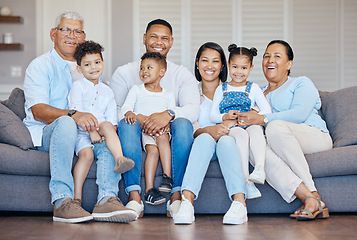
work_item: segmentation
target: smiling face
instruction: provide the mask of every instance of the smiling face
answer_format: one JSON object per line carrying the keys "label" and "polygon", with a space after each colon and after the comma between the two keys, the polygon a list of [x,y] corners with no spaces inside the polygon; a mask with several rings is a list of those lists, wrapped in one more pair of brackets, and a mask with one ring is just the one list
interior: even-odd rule
{"label": "smiling face", "polygon": [[[64,60],[73,61],[73,56],[75,49],[78,44],[83,42],[85,40],[86,34],[84,33],[81,35],[83,36],[78,38],[74,36],[73,32],[67,36],[63,36],[61,30],[57,30],[53,27],[50,32],[50,35],[51,39],[54,43],[54,47],[57,52]],[[67,28],[73,30],[83,30],[83,25],[81,21],[72,19],[62,18],[60,24],[56,27],[61,28]]]}
{"label": "smiling face", "polygon": [[146,85],[158,85],[160,81],[160,79],[164,76],[165,72],[165,67],[160,64],[154,59],[152,59],[148,58],[141,61],[139,76],[142,82]]}
{"label": "smiling face", "polygon": [[150,28],[144,35],[143,40],[143,44],[145,45],[147,53],[148,52],[158,52],[163,55],[166,56],[173,44],[173,38],[171,32],[169,28],[163,25],[157,24],[153,24]]}
{"label": "smiling face", "polygon": [[286,81],[288,77],[288,71],[291,69],[292,65],[292,61],[288,59],[288,57],[285,46],[279,43],[274,43],[267,48],[264,54],[263,59],[262,66],[264,74],[268,82],[275,83],[282,83]]}
{"label": "smiling face", "polygon": [[246,85],[247,81],[247,79],[254,65],[252,65],[250,60],[248,56],[242,55],[234,55],[230,60],[228,64],[229,68],[229,74],[232,79],[232,80],[229,85],[236,86],[242,86]]}
{"label": "smiling face", "polygon": [[202,79],[202,81],[211,82],[218,81],[219,83],[219,75],[222,69],[222,63],[220,55],[221,54],[217,51],[212,49],[206,48],[202,53],[200,57],[197,62],[197,66]]}
{"label": "smiling face", "polygon": [[80,66],[77,66],[78,71],[83,74],[86,79],[94,83],[95,84],[97,84],[99,80],[99,77],[102,75],[104,67],[104,62],[101,57],[102,56],[98,53],[94,53],[96,54],[87,54],[82,58]]}

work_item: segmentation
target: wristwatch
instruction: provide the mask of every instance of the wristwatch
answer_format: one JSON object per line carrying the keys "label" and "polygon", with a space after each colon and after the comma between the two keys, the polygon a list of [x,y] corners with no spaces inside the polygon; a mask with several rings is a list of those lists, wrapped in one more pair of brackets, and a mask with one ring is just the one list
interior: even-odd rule
{"label": "wristwatch", "polygon": [[168,112],[168,113],[171,117],[172,119],[169,121],[172,122],[175,118],[175,112],[173,110],[169,109]]}
{"label": "wristwatch", "polygon": [[78,110],[69,110],[68,112],[68,116],[72,117],[77,111]]}
{"label": "wristwatch", "polygon": [[269,122],[269,119],[264,115],[262,116],[264,117],[263,121],[265,125]]}

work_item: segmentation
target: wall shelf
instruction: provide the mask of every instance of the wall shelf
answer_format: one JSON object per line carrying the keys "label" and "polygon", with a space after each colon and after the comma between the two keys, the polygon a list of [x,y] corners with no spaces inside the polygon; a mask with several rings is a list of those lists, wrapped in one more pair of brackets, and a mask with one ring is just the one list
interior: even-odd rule
{"label": "wall shelf", "polygon": [[22,17],[18,16],[0,16],[0,22],[5,23],[21,23],[22,21]]}
{"label": "wall shelf", "polygon": [[8,44],[0,43],[0,50],[22,50],[23,48],[22,44],[18,43]]}
{"label": "wall shelf", "polygon": [[[20,16],[0,16],[0,23],[6,23],[4,24],[11,23],[21,23],[23,22],[23,18]],[[0,43],[0,50],[22,50],[23,48],[23,44],[19,43],[14,43],[10,44]]]}

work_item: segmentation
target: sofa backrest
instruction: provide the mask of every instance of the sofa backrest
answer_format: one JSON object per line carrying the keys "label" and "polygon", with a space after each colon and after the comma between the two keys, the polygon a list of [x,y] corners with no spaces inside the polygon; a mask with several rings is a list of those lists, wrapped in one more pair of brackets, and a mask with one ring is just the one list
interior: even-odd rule
{"label": "sofa backrest", "polygon": [[324,92],[320,91],[320,95],[322,103],[320,114],[326,122],[332,138],[334,143],[334,147],[340,147],[352,145],[356,145],[357,143],[357,86],[355,87],[351,87],[335,91],[336,92]]}

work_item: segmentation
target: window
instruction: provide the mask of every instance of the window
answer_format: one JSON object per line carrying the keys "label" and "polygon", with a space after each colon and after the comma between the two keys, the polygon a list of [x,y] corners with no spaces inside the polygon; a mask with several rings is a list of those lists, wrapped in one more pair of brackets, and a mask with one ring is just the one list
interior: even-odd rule
{"label": "window", "polygon": [[254,60],[255,67],[251,73],[250,80],[262,86],[266,84],[261,67],[262,55],[268,42],[274,39],[282,39],[290,42],[295,54],[295,59],[292,71],[292,76],[306,75],[314,82],[318,89],[329,91],[356,85],[357,67],[357,1],[353,0],[248,0],[178,0],[174,1],[160,0],[134,0],[134,58],[138,59],[145,50],[141,39],[148,22],[156,18],[163,18],[172,24],[175,39],[173,47],[170,51],[168,58],[175,63],[185,65],[188,69],[193,70],[194,57],[200,45],[208,41],[218,42],[223,48],[228,56],[227,46],[232,42],[249,48],[253,46],[258,49],[258,55]]}

